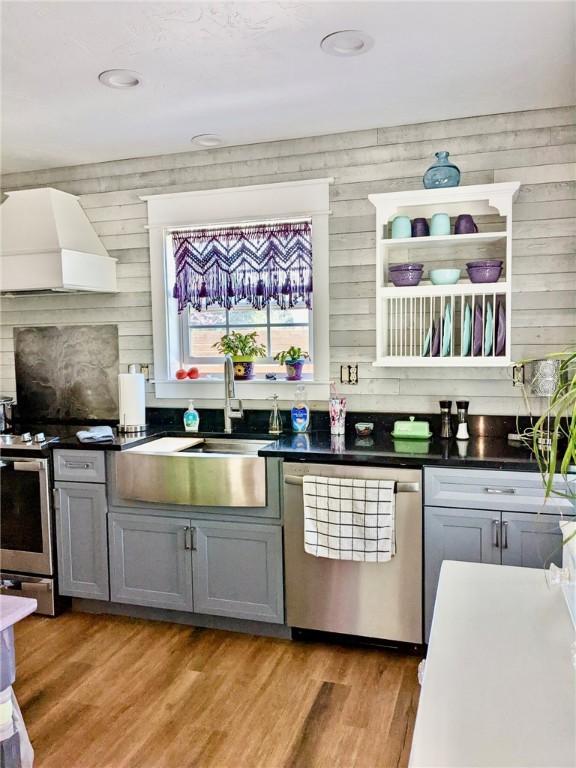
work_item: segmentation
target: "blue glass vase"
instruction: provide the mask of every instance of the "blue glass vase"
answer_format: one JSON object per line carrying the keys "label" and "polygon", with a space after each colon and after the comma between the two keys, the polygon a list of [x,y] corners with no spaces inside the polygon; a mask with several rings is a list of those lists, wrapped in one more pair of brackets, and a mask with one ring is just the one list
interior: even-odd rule
{"label": "blue glass vase", "polygon": [[437,162],[428,168],[423,177],[423,181],[424,187],[428,189],[458,186],[460,181],[460,171],[457,166],[449,161],[449,151],[440,151],[435,154]]}

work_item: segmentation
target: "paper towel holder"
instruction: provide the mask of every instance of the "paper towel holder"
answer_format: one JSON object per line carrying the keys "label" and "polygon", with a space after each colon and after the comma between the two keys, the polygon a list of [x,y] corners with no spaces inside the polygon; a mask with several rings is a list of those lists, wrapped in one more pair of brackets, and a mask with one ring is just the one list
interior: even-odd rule
{"label": "paper towel holder", "polygon": [[145,379],[140,371],[135,370],[136,366],[132,364],[129,367],[129,374],[119,374],[119,417],[118,434],[137,435],[145,433],[147,429],[147,423],[127,423],[127,410],[123,406],[122,390],[120,386],[120,380],[126,377],[130,379],[133,377],[141,382],[142,389],[141,393],[142,399],[141,408],[130,409],[130,418],[136,421],[145,416],[144,389],[144,383]]}

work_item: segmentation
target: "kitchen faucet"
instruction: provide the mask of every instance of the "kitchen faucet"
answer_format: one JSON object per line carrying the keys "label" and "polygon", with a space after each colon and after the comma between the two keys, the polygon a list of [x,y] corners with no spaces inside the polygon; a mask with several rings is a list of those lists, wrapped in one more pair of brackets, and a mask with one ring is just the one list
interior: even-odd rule
{"label": "kitchen faucet", "polygon": [[238,419],[243,418],[243,410],[241,400],[236,397],[233,362],[230,355],[224,355],[224,383],[225,391],[224,414],[224,432],[229,435],[232,431],[232,419]]}

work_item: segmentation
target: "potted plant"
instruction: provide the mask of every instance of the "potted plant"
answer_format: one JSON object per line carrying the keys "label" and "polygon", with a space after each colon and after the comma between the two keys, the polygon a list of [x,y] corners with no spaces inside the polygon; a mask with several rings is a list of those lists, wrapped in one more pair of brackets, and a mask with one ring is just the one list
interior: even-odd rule
{"label": "potted plant", "polygon": [[[576,461],[576,349],[568,352],[548,355],[548,359],[560,360],[558,382],[546,408],[533,427],[532,446],[542,477],[546,498],[554,494],[570,498],[576,512],[576,482],[569,483],[567,491],[559,491],[554,488],[555,475],[559,472],[566,479],[572,478]],[[563,536],[563,566],[569,570],[571,583],[562,587],[574,623],[576,628],[576,523],[567,520],[560,523]],[[522,361],[525,364],[533,361]]]}
{"label": "potted plant", "polygon": [[254,360],[266,356],[266,350],[265,346],[257,342],[257,330],[246,334],[236,331],[233,331],[221,337],[219,341],[213,345],[221,354],[231,356],[234,366],[234,379],[240,381],[253,379],[254,375]]}
{"label": "potted plant", "polygon": [[292,346],[280,352],[274,358],[282,365],[286,365],[287,381],[299,381],[302,377],[302,372],[306,359],[309,359],[309,354],[300,347]]}

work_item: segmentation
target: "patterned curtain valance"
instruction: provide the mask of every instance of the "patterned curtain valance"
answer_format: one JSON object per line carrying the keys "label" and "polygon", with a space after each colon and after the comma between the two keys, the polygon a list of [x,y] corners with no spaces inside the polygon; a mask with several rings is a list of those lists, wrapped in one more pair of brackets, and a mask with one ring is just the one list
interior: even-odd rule
{"label": "patterned curtain valance", "polygon": [[172,236],[176,273],[173,295],[177,300],[179,314],[188,306],[200,311],[213,303],[229,309],[240,301],[247,299],[254,308],[261,309],[273,300],[283,309],[290,308],[303,301],[310,309],[312,297],[312,267],[311,222],[300,221],[180,231],[173,231]]}

